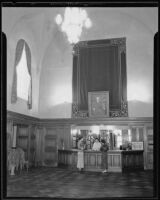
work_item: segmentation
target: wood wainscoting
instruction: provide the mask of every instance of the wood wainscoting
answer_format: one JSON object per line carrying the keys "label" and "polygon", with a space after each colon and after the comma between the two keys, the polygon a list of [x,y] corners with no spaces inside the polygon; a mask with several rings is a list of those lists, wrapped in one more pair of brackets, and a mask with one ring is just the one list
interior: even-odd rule
{"label": "wood wainscoting", "polygon": [[51,166],[56,167],[58,165],[57,160],[58,155],[57,153],[58,149],[57,144],[57,134],[56,129],[52,128],[46,128],[45,130],[46,132],[44,140],[45,140],[44,145],[45,146],[44,151],[44,164],[47,166]]}
{"label": "wood wainscoting", "polygon": [[30,162],[29,163],[30,166],[35,164],[35,150],[36,146],[35,143],[36,143],[35,139],[36,135],[35,130],[37,125],[38,119],[34,117],[31,117],[13,112],[9,111],[7,111],[7,135],[10,135],[11,140],[10,149],[12,146],[13,142],[14,132],[13,127],[15,126],[17,127],[16,140],[16,145],[24,150],[25,154],[25,159]]}
{"label": "wood wainscoting", "polygon": [[153,127],[147,127],[146,130],[146,138],[147,136],[146,143],[146,159],[147,159],[146,161],[147,165],[147,169],[153,169],[153,150],[154,146],[153,133]]}
{"label": "wood wainscoting", "polygon": [[25,153],[25,160],[28,160],[29,158],[29,153],[30,155],[29,148],[30,150],[29,145],[29,134],[30,136],[29,131],[29,127],[26,125],[22,125],[18,124],[17,127],[17,135],[16,142],[16,146],[22,148]]}
{"label": "wood wainscoting", "polygon": [[[153,118],[145,117],[147,118],[131,118],[127,117],[121,118],[84,118],[58,119],[41,119],[16,113],[11,111],[7,111],[7,136],[9,135],[13,142],[13,126],[17,124],[18,130],[17,141],[20,146],[24,149],[26,153],[26,157],[31,165],[56,166],[58,165],[58,149],[63,149],[68,150],[72,149],[71,128],[73,125],[84,126],[97,124],[98,125],[104,124],[105,125],[120,126],[124,126],[129,128],[133,137],[135,141],[140,140],[144,141],[144,169],[153,169]],[[118,165],[120,165],[118,157],[114,159],[110,157],[109,163],[116,162],[118,171]],[[89,156],[87,159],[94,163],[93,158]],[[97,162],[99,163],[101,158],[97,156]],[[76,163],[74,155],[72,161]]]}

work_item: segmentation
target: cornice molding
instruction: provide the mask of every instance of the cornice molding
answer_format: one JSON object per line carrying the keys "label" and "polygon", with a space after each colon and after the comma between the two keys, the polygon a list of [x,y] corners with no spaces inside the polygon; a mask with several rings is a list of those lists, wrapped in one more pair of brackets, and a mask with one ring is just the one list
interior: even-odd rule
{"label": "cornice molding", "polygon": [[15,123],[19,124],[17,123],[30,124],[37,124],[39,122],[39,118],[37,118],[35,117],[22,114],[11,111],[7,111],[7,121],[12,120],[14,124]]}
{"label": "cornice molding", "polygon": [[76,119],[74,118],[67,118],[69,119],[63,118],[53,119],[49,118],[43,119],[45,118],[38,118],[18,113],[11,111],[7,111],[7,119],[8,121],[12,119],[13,123],[17,123],[31,125],[29,124],[40,126],[61,126],[80,125],[92,125],[90,124],[99,125],[103,124],[106,125],[130,125],[139,125],[152,124],[153,122],[153,117],[127,117],[101,118],[89,118],[85,119],[81,118]]}

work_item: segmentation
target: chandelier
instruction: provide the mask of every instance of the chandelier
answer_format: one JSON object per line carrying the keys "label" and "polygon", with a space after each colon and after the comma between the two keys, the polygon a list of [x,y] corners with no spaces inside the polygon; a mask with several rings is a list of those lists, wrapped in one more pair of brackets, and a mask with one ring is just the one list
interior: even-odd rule
{"label": "chandelier", "polygon": [[76,44],[80,39],[80,37],[82,33],[82,29],[85,28],[90,28],[92,25],[91,21],[87,15],[86,11],[83,9],[75,7],[67,7],[65,8],[64,17],[62,17],[59,13],[56,17],[55,20],[58,26],[59,25],[61,29],[61,31],[65,33],[68,39],[69,43],[74,44]]}

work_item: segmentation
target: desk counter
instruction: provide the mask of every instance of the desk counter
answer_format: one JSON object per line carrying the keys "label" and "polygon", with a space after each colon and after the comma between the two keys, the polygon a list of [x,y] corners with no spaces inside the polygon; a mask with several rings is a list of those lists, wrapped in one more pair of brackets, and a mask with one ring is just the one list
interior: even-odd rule
{"label": "desk counter", "polygon": [[[126,169],[137,168],[143,168],[143,151],[135,151],[129,150],[131,151],[115,150],[109,150],[108,153],[108,171],[113,172],[121,172]],[[87,171],[102,171],[102,154],[100,151],[86,150],[84,152],[84,170]],[[78,150],[76,149],[71,149],[69,150],[58,150],[58,165],[61,166],[65,166],[71,169],[76,170],[77,168],[77,154]]]}

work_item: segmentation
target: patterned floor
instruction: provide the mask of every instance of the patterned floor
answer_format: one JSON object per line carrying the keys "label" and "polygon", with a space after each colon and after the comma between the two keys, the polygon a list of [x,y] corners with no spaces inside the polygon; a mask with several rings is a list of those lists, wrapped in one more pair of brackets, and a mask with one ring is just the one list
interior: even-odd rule
{"label": "patterned floor", "polygon": [[153,197],[153,175],[151,171],[132,172],[122,173],[110,173],[104,174],[97,172],[84,172],[82,173],[63,169],[57,168],[40,168],[36,169],[30,169],[28,173],[24,171],[20,174],[13,176],[8,176],[7,181],[7,197],[56,197],[61,199],[64,198],[90,198],[113,197]]}

